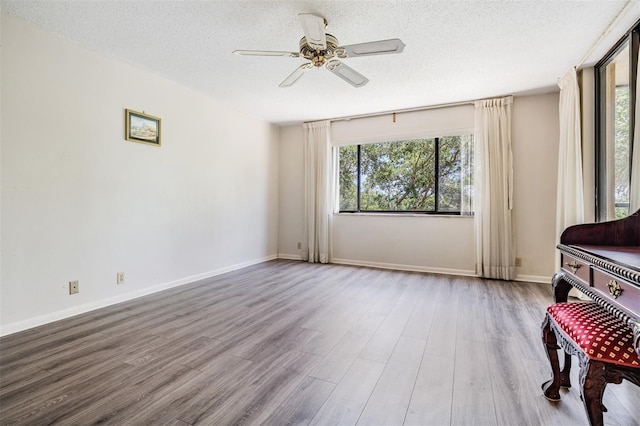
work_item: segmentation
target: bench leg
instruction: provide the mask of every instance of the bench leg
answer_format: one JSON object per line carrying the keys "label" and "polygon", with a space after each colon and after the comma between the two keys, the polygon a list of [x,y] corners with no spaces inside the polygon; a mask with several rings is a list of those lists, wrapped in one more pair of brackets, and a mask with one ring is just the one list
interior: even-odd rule
{"label": "bench leg", "polygon": [[551,367],[552,371],[552,379],[544,383],[542,386],[545,398],[551,401],[560,401],[560,395],[559,391],[561,384],[561,375],[557,350],[559,349],[555,333],[551,330],[550,323],[548,316],[545,316],[542,326],[542,338]]}
{"label": "bench leg", "polygon": [[569,353],[565,351],[564,354],[564,365],[562,370],[560,374],[560,386],[564,388],[571,388],[570,376],[570,372],[572,364],[572,358]]}
{"label": "bench leg", "polygon": [[591,426],[603,426],[603,412],[607,411],[602,403],[602,399],[607,382],[606,377],[606,364],[599,362],[590,360],[585,356],[580,361],[581,366],[580,371],[580,381],[583,403],[589,419]]}

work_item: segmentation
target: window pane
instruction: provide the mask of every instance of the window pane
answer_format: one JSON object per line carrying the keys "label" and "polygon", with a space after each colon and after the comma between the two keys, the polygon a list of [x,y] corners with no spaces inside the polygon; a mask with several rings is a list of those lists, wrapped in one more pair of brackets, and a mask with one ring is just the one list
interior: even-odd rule
{"label": "window pane", "polygon": [[458,136],[444,137],[439,140],[439,177],[438,212],[459,212],[472,213],[472,208],[471,204],[473,193],[473,135],[462,135]]}
{"label": "window pane", "polygon": [[339,185],[340,191],[339,204],[340,202],[339,211],[353,211],[357,210],[357,145],[351,146],[343,146],[339,148]]}
{"label": "window pane", "polygon": [[629,61],[630,55],[628,43],[606,66],[605,71],[605,138],[603,186],[605,191],[605,207],[607,220],[624,217],[629,214],[629,186],[630,176],[629,172],[630,154],[630,118]]}
{"label": "window pane", "polygon": [[458,135],[453,137],[446,137],[439,140],[439,201],[438,210],[443,212],[460,211],[462,194],[461,189],[461,139]]}
{"label": "window pane", "polygon": [[433,139],[420,139],[408,141],[361,145],[361,210],[404,211],[435,211],[435,143]]}
{"label": "window pane", "polygon": [[629,104],[629,87],[628,82],[625,85],[616,87],[615,108],[615,128],[614,161],[615,179],[614,198],[616,219],[628,216],[629,212],[629,195],[630,173],[629,165],[630,163],[630,142],[629,119],[630,115]]}

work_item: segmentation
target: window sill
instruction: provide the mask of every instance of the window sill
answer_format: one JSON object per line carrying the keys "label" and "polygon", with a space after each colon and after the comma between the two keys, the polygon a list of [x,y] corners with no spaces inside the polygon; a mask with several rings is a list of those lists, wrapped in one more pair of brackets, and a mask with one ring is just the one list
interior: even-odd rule
{"label": "window sill", "polygon": [[351,213],[347,212],[341,213],[334,213],[334,216],[362,216],[367,217],[371,216],[394,217],[409,217],[432,218],[445,218],[466,219],[473,218],[475,215],[460,215],[440,214],[418,213],[403,213],[369,212],[355,212]]}

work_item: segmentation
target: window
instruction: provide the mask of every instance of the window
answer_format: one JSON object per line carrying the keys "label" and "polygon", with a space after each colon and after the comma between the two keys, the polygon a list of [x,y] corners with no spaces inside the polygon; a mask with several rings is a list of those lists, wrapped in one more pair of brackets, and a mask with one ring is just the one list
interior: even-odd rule
{"label": "window", "polygon": [[638,32],[640,28],[637,24],[595,67],[596,88],[596,151],[596,214],[599,221],[611,220],[624,217],[630,214],[629,205],[633,135],[635,108],[636,78],[638,50]]}
{"label": "window", "polygon": [[471,171],[473,159],[472,146],[472,135],[417,139],[402,141],[343,146],[339,147],[339,160],[340,212],[395,212],[460,214],[462,212],[470,212],[470,202],[473,186]]}

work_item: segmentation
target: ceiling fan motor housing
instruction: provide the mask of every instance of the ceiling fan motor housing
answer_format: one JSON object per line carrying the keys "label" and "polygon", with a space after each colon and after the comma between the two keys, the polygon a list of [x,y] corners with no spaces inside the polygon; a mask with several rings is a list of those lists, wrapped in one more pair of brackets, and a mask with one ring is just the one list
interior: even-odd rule
{"label": "ceiling fan motor housing", "polygon": [[301,56],[311,61],[312,64],[316,67],[320,67],[327,63],[328,61],[336,56],[340,57],[344,57],[344,49],[340,48],[338,44],[338,40],[330,34],[326,34],[326,49],[320,50],[315,49],[308,44],[306,37],[302,37],[299,44]]}

